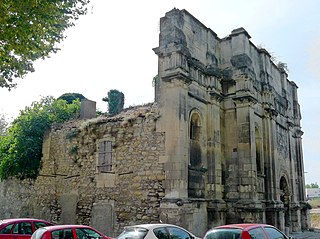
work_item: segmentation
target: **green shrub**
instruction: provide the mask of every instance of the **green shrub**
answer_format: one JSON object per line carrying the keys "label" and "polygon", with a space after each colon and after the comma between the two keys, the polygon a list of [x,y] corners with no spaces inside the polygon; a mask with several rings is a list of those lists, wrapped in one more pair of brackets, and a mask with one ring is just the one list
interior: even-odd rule
{"label": "green shrub", "polygon": [[14,120],[12,124],[7,130],[6,134],[0,137],[0,179],[6,179],[11,177],[15,177],[19,179],[32,178],[36,178],[39,172],[41,167],[42,147],[44,132],[49,129],[53,123],[61,123],[73,118],[78,117],[80,112],[80,103],[78,99],[71,104],[69,104],[64,100],[56,100],[52,97],[48,96],[49,97],[44,97],[38,102],[33,102],[31,106],[26,108],[20,112],[20,115]]}

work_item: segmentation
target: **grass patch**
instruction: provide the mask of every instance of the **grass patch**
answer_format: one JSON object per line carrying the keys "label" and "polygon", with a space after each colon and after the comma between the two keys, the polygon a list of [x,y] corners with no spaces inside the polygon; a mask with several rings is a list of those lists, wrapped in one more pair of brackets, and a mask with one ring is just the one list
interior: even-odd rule
{"label": "grass patch", "polygon": [[320,198],[316,198],[318,199],[313,199],[308,201],[308,202],[312,207],[313,209],[320,208]]}
{"label": "grass patch", "polygon": [[[320,229],[320,213],[314,213],[310,213],[310,220],[311,228]],[[320,209],[320,198],[316,198],[316,199],[309,200],[308,202],[311,206],[312,207],[311,212],[312,212],[312,209]]]}
{"label": "grass patch", "polygon": [[311,228],[313,228],[320,229],[320,213],[310,213],[310,220]]}

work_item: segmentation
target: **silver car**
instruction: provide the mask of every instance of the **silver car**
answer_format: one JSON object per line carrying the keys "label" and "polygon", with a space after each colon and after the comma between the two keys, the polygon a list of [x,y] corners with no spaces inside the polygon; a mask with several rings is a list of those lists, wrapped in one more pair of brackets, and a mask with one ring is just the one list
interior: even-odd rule
{"label": "silver car", "polygon": [[124,230],[116,239],[201,239],[185,229],[181,227],[175,225],[169,224],[164,224],[161,223],[157,224],[144,224],[129,226],[125,227]]}

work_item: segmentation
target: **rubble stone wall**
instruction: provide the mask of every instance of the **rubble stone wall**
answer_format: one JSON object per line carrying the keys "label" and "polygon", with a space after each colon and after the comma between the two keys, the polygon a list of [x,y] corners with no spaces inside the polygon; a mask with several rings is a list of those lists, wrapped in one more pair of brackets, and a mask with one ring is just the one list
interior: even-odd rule
{"label": "rubble stone wall", "polygon": [[[163,156],[165,135],[155,131],[156,121],[159,116],[156,108],[150,105],[109,118],[105,116],[89,120],[81,120],[69,122],[63,125],[56,125],[47,134],[43,146],[43,161],[41,173],[35,181],[21,181],[8,180],[0,184],[0,205],[2,209],[0,213],[0,218],[17,217],[27,216],[44,218],[57,223],[74,223],[91,225],[110,236],[116,236],[122,229],[126,225],[141,223],[159,222],[160,201],[164,196],[163,181],[165,176],[162,163],[158,160]],[[97,168],[99,144],[100,140],[113,138],[112,157],[112,171],[105,173],[100,173]],[[111,179],[112,183],[103,181]]]}

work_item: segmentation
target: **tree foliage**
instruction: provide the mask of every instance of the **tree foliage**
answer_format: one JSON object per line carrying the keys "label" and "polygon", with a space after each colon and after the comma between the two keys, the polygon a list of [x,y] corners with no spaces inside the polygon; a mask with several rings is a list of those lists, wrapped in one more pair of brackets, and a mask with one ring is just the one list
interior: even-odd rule
{"label": "tree foliage", "polygon": [[74,25],[75,20],[81,15],[85,15],[87,11],[86,7],[90,0],[25,0],[21,1],[17,0],[1,0],[0,5],[0,87],[10,89],[16,85],[13,78],[20,78],[24,76],[29,72],[34,71],[33,62],[38,59],[48,57],[49,53],[54,53],[58,50],[57,43],[61,42],[64,38],[63,34],[66,29]]}
{"label": "tree foliage", "polygon": [[158,74],[154,77],[153,76],[152,85],[154,88],[158,82],[159,82],[160,78]]}
{"label": "tree foliage", "polygon": [[86,99],[87,98],[82,95],[83,94],[77,93],[66,93],[57,98],[58,100],[61,99],[66,100],[68,104],[70,104],[75,100],[79,99],[80,103],[82,99]]}
{"label": "tree foliage", "polygon": [[113,89],[108,92],[107,97],[106,97],[101,100],[108,102],[108,113],[111,115],[115,115],[119,113],[123,110],[124,104],[124,94],[121,92],[115,89]]}
{"label": "tree foliage", "polygon": [[68,104],[65,100],[56,100],[52,97],[48,96],[49,97],[44,97],[38,102],[33,102],[31,106],[26,108],[20,112],[20,115],[16,118],[8,129],[6,134],[0,137],[0,179],[6,179],[11,177],[15,177],[19,179],[32,178],[36,178],[41,167],[42,145],[45,130],[49,129],[53,123],[61,123],[73,118],[78,117],[80,112],[80,102],[75,100],[72,104]]}
{"label": "tree foliage", "polygon": [[309,184],[306,184],[306,188],[319,188],[319,184],[318,186],[317,182]]}

